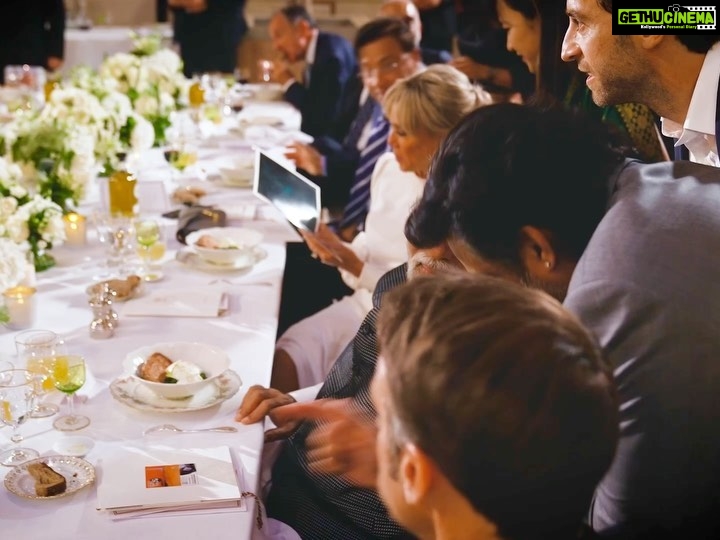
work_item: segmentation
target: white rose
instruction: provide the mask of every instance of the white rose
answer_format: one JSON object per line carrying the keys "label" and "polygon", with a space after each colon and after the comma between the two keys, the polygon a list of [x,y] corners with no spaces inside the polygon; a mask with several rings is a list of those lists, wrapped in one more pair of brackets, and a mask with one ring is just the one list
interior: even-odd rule
{"label": "white rose", "polygon": [[130,143],[132,148],[137,151],[143,151],[152,148],[155,138],[154,128],[150,122],[141,116],[136,115],[135,118],[136,123],[131,135]]}

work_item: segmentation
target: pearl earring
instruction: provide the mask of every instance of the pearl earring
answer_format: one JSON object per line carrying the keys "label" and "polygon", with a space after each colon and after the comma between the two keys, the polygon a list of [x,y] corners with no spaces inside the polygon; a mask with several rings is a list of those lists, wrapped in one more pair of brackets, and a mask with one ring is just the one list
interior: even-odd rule
{"label": "pearl earring", "polygon": [[547,269],[550,269],[551,267],[551,262],[549,261],[545,261],[545,265]]}

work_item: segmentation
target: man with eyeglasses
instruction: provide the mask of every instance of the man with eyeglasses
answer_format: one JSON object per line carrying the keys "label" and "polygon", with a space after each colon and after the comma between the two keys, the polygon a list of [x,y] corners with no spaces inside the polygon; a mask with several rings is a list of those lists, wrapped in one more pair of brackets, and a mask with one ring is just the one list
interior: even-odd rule
{"label": "man with eyeglasses", "polygon": [[[354,87],[349,88],[345,97],[345,112],[352,115],[350,121],[340,119],[336,122],[337,127],[330,135],[316,138],[312,145],[292,143],[286,156],[294,161],[299,168],[313,179],[323,189],[323,205],[329,208],[333,216],[341,223],[348,205],[351,186],[355,183],[362,153],[371,137],[371,133],[381,119],[380,103],[386,90],[399,79],[412,75],[424,67],[414,35],[408,26],[401,20],[389,17],[372,20],[358,30],[355,41],[355,49],[359,62],[360,76]],[[355,213],[354,220],[348,218],[343,235],[349,241],[361,227],[367,209],[366,204]],[[371,171],[375,161],[366,160],[362,164]],[[373,157],[376,161],[379,153]]]}

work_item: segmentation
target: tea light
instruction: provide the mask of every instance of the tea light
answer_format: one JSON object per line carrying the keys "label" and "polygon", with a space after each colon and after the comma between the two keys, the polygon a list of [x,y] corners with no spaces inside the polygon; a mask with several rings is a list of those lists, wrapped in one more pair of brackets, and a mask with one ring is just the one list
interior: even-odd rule
{"label": "tea light", "polygon": [[65,244],[73,246],[83,246],[86,242],[86,218],[78,213],[71,212],[63,216],[65,227],[66,239]]}
{"label": "tea light", "polygon": [[21,329],[33,327],[35,316],[35,301],[34,296],[36,289],[31,287],[23,286],[18,286],[3,291],[4,302],[8,312],[9,320],[7,326],[12,329]]}

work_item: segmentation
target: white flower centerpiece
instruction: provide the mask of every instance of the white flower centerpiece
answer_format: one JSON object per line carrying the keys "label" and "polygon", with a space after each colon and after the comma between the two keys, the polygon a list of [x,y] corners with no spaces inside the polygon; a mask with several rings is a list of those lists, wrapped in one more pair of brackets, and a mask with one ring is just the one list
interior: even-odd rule
{"label": "white flower centerpiece", "polygon": [[[165,132],[171,124],[171,114],[179,108],[188,87],[188,82],[182,72],[182,61],[175,51],[161,47],[161,36],[157,34],[141,35],[133,33],[134,49],[129,53],[117,53],[106,58],[99,69],[99,76],[103,79],[109,79],[117,82],[116,90],[124,94],[129,98],[133,111],[150,123],[154,131],[154,144],[160,147],[166,140]],[[139,123],[136,117],[133,127]]]}
{"label": "white flower centerpiece", "polygon": [[0,240],[8,241],[16,245],[23,261],[23,271],[28,252],[32,254],[36,270],[41,271],[54,265],[55,261],[48,252],[53,246],[61,243],[66,239],[61,207],[38,193],[33,193],[24,185],[21,168],[16,164],[10,163],[4,158],[0,158]]}

